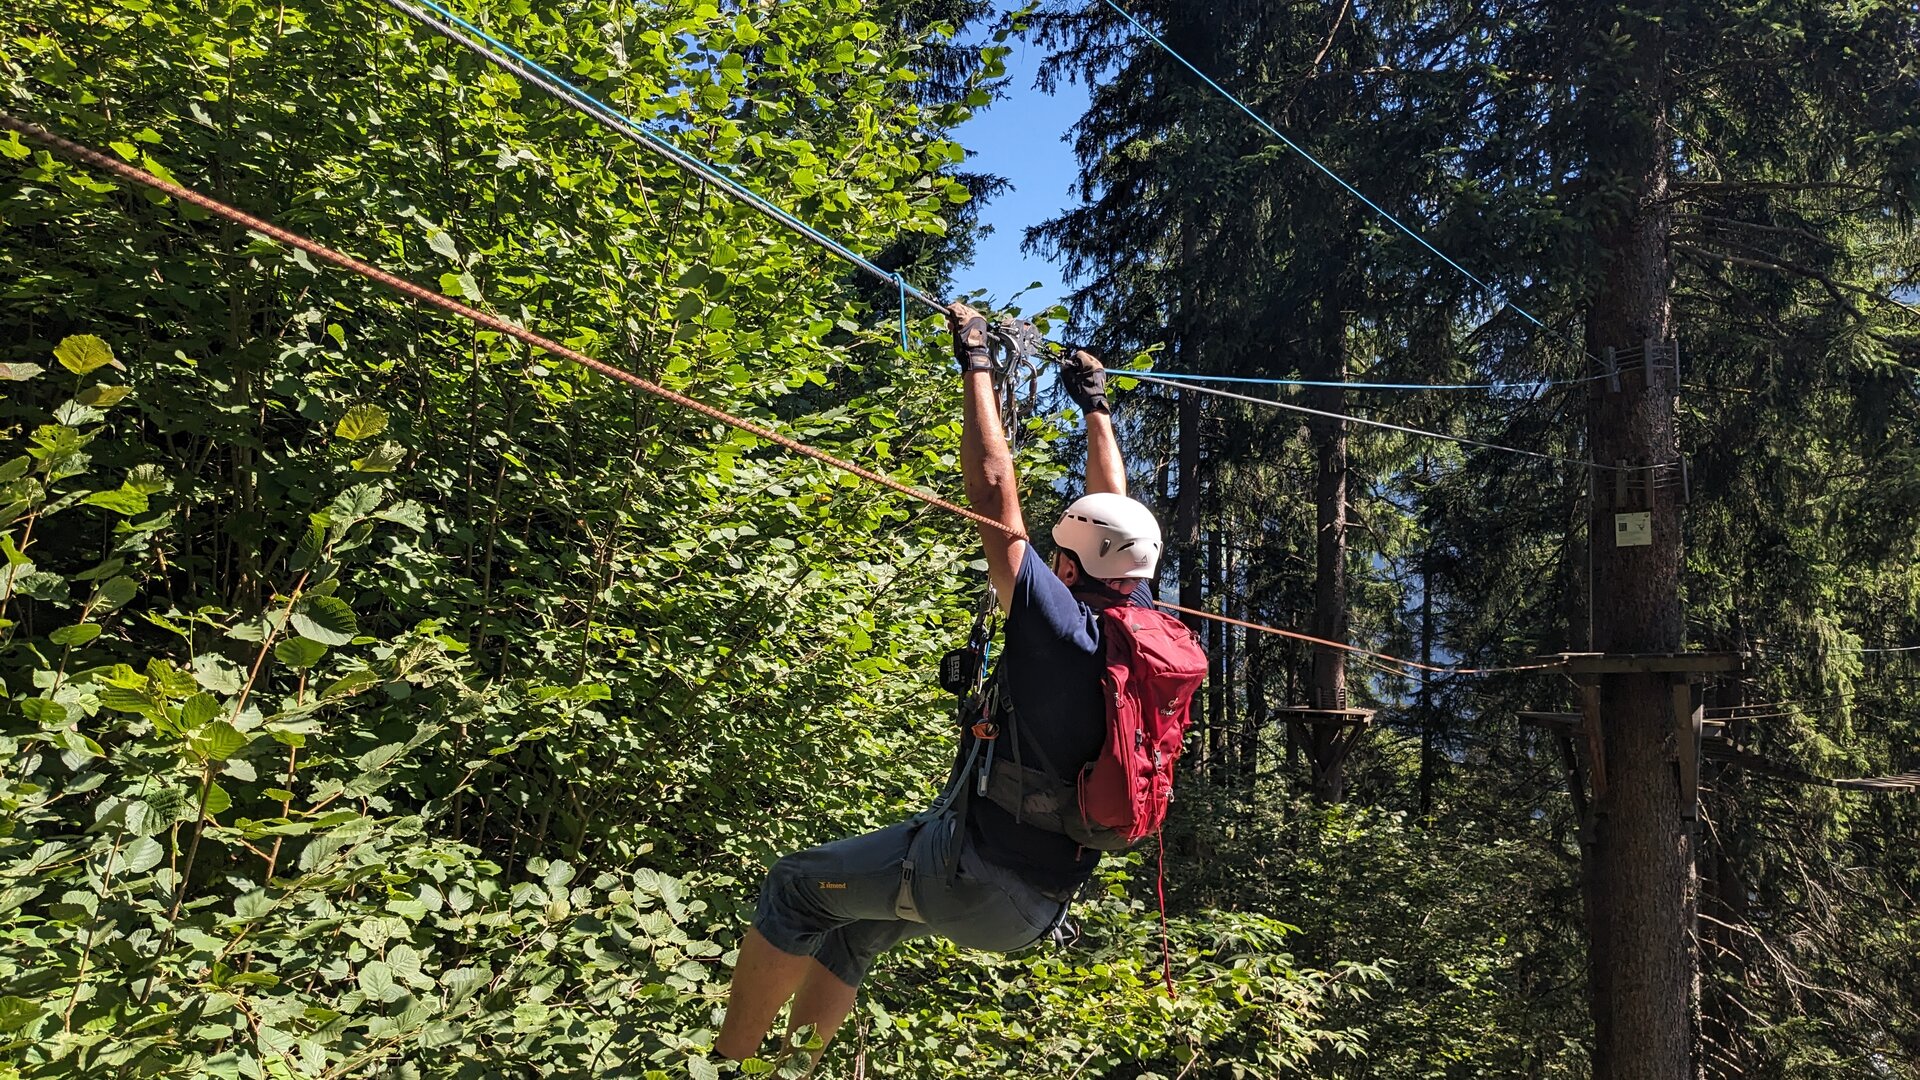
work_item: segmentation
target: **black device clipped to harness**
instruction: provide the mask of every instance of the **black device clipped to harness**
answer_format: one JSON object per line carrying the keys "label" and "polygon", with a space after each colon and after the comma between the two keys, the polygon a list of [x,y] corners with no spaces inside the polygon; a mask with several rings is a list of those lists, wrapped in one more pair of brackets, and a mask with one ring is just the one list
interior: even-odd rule
{"label": "black device clipped to harness", "polygon": [[943,656],[939,664],[938,682],[942,689],[957,696],[964,697],[971,693],[977,682],[983,656],[981,651],[971,642],[967,645],[950,651]]}
{"label": "black device clipped to harness", "polygon": [[939,663],[938,682],[943,689],[959,698],[963,712],[981,693],[985,679],[987,663],[996,626],[994,617],[998,609],[997,595],[990,585],[978,601],[966,644],[944,654]]}

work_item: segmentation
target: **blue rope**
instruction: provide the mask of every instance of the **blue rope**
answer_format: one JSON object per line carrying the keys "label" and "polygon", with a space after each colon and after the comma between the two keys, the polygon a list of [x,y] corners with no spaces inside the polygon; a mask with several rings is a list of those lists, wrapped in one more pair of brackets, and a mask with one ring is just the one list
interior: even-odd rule
{"label": "blue rope", "polygon": [[900,346],[903,353],[909,352],[908,329],[907,299],[906,284],[904,278],[900,273],[896,272],[894,278],[899,287],[899,316]]}
{"label": "blue rope", "polygon": [[[897,281],[902,292],[944,312],[945,308],[937,299],[904,281],[899,275],[884,270],[857,253],[719,171],[715,166],[698,158],[641,125],[639,121],[582,90],[503,41],[434,0],[416,0],[420,4],[481,39],[522,66],[522,76],[531,75],[551,93],[569,98],[576,107],[593,117],[616,126],[688,170],[717,185],[760,212],[878,278]],[[489,55],[470,40],[459,42],[504,69],[513,69],[497,55]],[[402,0],[387,0],[400,11],[432,25],[421,13]],[[449,28],[434,27],[444,32]]]}
{"label": "blue rope", "polygon": [[1379,215],[1483,290],[1534,324],[1553,333],[1547,324],[1504,296],[1500,289],[1477,276],[1367,196],[1253,110],[1240,99],[1194,65],[1113,0],[1104,0],[1107,4],[1170,56],[1238,108],[1273,136]]}

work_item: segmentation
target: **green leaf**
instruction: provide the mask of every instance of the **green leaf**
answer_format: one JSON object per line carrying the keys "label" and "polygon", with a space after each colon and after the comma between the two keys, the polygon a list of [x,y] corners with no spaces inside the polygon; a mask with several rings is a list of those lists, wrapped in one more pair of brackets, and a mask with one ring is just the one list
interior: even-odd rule
{"label": "green leaf", "polygon": [[98,637],[102,629],[99,624],[89,623],[83,623],[57,628],[49,634],[49,639],[53,644],[68,647],[84,645]]}
{"label": "green leaf", "polygon": [[320,696],[324,699],[348,696],[359,693],[381,682],[381,676],[370,669],[362,669],[348,674],[332,682],[323,689]]}
{"label": "green leaf", "polygon": [[376,436],[386,430],[389,418],[388,413],[377,405],[361,404],[350,408],[335,427],[335,435],[353,441],[359,441]]}
{"label": "green leaf", "polygon": [[64,602],[69,598],[68,582],[58,574],[46,571],[37,571],[19,576],[14,580],[14,589],[19,594],[35,600]]}
{"label": "green leaf", "polygon": [[15,996],[0,997],[0,1032],[12,1032],[24,1028],[44,1014],[45,1010],[35,1002]]}
{"label": "green leaf", "polygon": [[81,403],[76,399],[64,403],[54,410],[53,418],[57,423],[77,428],[83,428],[104,419],[104,413]]}
{"label": "green leaf", "polygon": [[384,495],[380,485],[374,481],[354,485],[345,490],[330,503],[326,512],[328,520],[335,531],[336,540],[351,525],[370,514],[377,508]]}
{"label": "green leaf", "polygon": [[123,852],[124,870],[130,874],[140,874],[152,869],[160,863],[166,854],[162,844],[150,836],[140,836],[127,845]]}
{"label": "green leaf", "polygon": [[46,370],[43,366],[29,363],[0,363],[0,381],[24,382],[40,375]]}
{"label": "green leaf", "polygon": [[349,606],[336,596],[308,597],[292,615],[292,624],[299,635],[330,646],[342,646],[350,643],[358,631],[357,618]]}
{"label": "green leaf", "polygon": [[99,600],[95,609],[109,611],[116,610],[126,605],[137,595],[138,585],[132,578],[125,576],[115,576],[98,586]]}
{"label": "green leaf", "polygon": [[236,898],[234,902],[234,914],[238,920],[251,921],[265,916],[270,913],[274,905],[272,900],[264,889],[255,889]]}
{"label": "green leaf", "polygon": [[449,232],[443,229],[434,229],[429,232],[427,241],[430,248],[435,252],[456,263],[463,263],[459,251]]}
{"label": "green leaf", "polygon": [[392,1001],[406,993],[395,981],[392,970],[386,962],[374,959],[362,967],[357,977],[359,988],[372,1000],[382,1002]]}
{"label": "green leaf", "polygon": [[66,705],[48,698],[26,698],[20,703],[23,714],[30,720],[47,727],[65,725],[72,715]]}
{"label": "green leaf", "polygon": [[237,664],[216,652],[200,653],[192,658],[191,667],[195,681],[202,687],[217,693],[228,694],[239,694],[244,687],[245,675]]}
{"label": "green leaf", "polygon": [[125,399],[131,392],[131,387],[122,385],[102,385],[90,386],[76,394],[76,400],[83,405],[96,408],[108,408]]}
{"label": "green leaf", "polygon": [[150,836],[164,830],[171,824],[171,820],[145,801],[136,799],[128,803],[125,810],[124,819],[128,831],[137,836]]}
{"label": "green leaf", "polygon": [[218,699],[211,694],[202,692],[194,695],[184,702],[181,708],[180,725],[185,729],[197,728],[220,715],[222,710]]}
{"label": "green leaf", "polygon": [[409,500],[398,503],[375,514],[375,518],[404,526],[418,532],[425,532],[428,524],[424,507],[417,502]]}
{"label": "green leaf", "polygon": [[225,720],[218,720],[207,724],[189,736],[189,745],[197,755],[209,760],[217,761],[224,760],[246,746],[251,739],[248,735],[237,730]]}
{"label": "green leaf", "polygon": [[166,490],[172,485],[161,465],[148,463],[140,465],[131,470],[123,484],[124,488],[150,496]]}
{"label": "green leaf", "polygon": [[404,944],[397,944],[388,949],[385,959],[396,978],[405,983],[417,986],[431,986],[431,981],[423,977],[421,954],[414,947]]}
{"label": "green leaf", "polygon": [[115,358],[109,345],[101,338],[88,334],[66,336],[54,350],[54,356],[67,370],[77,375],[84,375],[101,367],[111,365],[117,368],[124,368]]}
{"label": "green leaf", "polygon": [[117,490],[95,492],[85,497],[82,502],[87,505],[99,506],[124,516],[130,516],[146,512],[149,508],[147,496],[138,491],[123,487]]}
{"label": "green leaf", "polygon": [[282,640],[275,645],[273,653],[276,660],[294,669],[306,669],[311,667],[323,657],[327,651],[327,646],[321,642],[302,637],[295,637]]}
{"label": "green leaf", "polygon": [[377,445],[367,456],[352,461],[351,466],[356,471],[370,473],[392,472],[405,458],[407,450],[402,444],[390,440]]}
{"label": "green leaf", "polygon": [[440,275],[439,282],[442,292],[452,297],[470,299],[478,301],[483,299],[480,289],[475,278],[469,273],[444,273]]}

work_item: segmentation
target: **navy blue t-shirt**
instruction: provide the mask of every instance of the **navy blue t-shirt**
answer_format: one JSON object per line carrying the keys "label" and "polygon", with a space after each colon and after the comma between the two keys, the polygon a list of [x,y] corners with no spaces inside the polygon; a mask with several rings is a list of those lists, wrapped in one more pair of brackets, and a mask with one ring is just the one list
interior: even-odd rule
{"label": "navy blue t-shirt", "polygon": [[[994,752],[1012,758],[1015,738],[1023,739],[1022,760],[1030,768],[1045,768],[1029,748],[1036,745],[1064,780],[1070,782],[1099,755],[1106,730],[1106,707],[1100,677],[1106,662],[1098,612],[1075,597],[1031,544],[1027,546],[1009,601],[1000,662],[1002,691],[1010,701],[1017,731],[1004,731]],[[1092,874],[1100,852],[1083,848],[1065,835],[1018,822],[1011,813],[986,798],[971,799],[967,827],[980,857],[1049,892],[1074,890]],[[1130,598],[1135,605],[1152,606],[1150,584],[1142,580]]]}

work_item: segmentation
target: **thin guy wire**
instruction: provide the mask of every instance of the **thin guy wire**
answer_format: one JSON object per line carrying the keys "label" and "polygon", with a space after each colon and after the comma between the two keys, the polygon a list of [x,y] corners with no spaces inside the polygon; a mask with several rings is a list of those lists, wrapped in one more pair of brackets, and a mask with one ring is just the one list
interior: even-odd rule
{"label": "thin guy wire", "polygon": [[87,163],[200,208],[369,279],[418,302],[437,307],[647,393],[846,472],[1016,538],[1026,540],[1025,534],[999,521],[813,447],[757,423],[743,419],[533,333],[515,323],[478,310],[179,185],[165,181],[142,170],[61,137],[45,129],[0,112],[0,125]]}
{"label": "thin guy wire", "polygon": [[1584,384],[1613,377],[1606,374],[1569,379],[1538,379],[1464,384],[1388,383],[1356,381],[1315,380],[1215,375],[1202,373],[1171,372],[1154,369],[1129,370],[1123,369],[1109,369],[1110,376],[1151,375],[1158,378],[1184,381],[1236,383],[1279,386],[1324,387],[1366,391],[1375,390],[1400,391],[1533,390],[1556,386]]}
{"label": "thin guy wire", "polygon": [[534,86],[646,150],[658,154],[719,187],[772,220],[833,253],[883,282],[897,283],[906,294],[943,313],[947,306],[894,272],[887,271],[722,172],[645,127],[631,117],[577,87],[486,31],[432,0],[419,2],[492,45],[493,49],[404,0],[382,0],[391,7],[488,62]]}
{"label": "thin guy wire", "polygon": [[1355,423],[1422,437],[1439,439],[1456,443],[1591,469],[1627,473],[1653,471],[1670,465],[1626,466],[1608,465],[1542,452],[1507,446],[1476,439],[1317,409],[1271,399],[1250,396],[1200,385],[1174,384],[1150,375],[1117,372],[1144,382],[1178,390],[1190,390],[1215,396],[1269,407]]}
{"label": "thin guy wire", "polygon": [[1834,647],[1830,651],[1840,652],[1874,654],[1899,653],[1920,651],[1920,645],[1912,645],[1897,647]]}
{"label": "thin guy wire", "polygon": [[1104,0],[1107,4],[1161,49],[1290,149],[1376,213],[1494,298],[1555,337],[1565,337],[1515,302],[1496,286],[1482,279],[1442,251],[1416,231],[1370,198],[1248,106],[1243,101],[1180,54],[1114,0]]}

